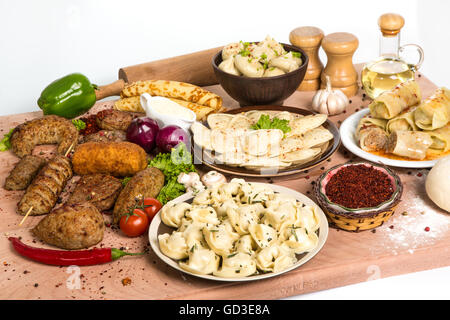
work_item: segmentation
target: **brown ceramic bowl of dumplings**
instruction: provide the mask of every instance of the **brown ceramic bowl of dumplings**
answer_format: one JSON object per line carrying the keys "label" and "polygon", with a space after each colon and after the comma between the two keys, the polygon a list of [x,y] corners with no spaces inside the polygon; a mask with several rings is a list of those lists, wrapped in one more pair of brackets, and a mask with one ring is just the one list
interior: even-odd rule
{"label": "brown ceramic bowl of dumplings", "polygon": [[281,43],[286,51],[292,51],[301,53],[302,64],[299,68],[291,72],[282,75],[269,77],[255,77],[239,76],[228,73],[222,70],[218,67],[222,61],[222,51],[220,51],[213,57],[212,64],[217,80],[226,92],[242,106],[257,105],[282,105],[283,101],[294,93],[304,79],[309,59],[307,54],[301,49],[295,46]]}

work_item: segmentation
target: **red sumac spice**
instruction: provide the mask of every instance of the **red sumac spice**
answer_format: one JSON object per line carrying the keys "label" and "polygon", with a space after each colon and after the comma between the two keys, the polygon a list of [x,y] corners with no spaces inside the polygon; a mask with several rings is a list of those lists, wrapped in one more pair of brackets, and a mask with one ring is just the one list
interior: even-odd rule
{"label": "red sumac spice", "polygon": [[376,169],[372,166],[360,165],[350,165],[342,168],[334,174],[328,182],[325,188],[326,195],[330,201],[352,209],[374,207],[391,198],[394,190],[391,180],[388,175],[381,171]]}

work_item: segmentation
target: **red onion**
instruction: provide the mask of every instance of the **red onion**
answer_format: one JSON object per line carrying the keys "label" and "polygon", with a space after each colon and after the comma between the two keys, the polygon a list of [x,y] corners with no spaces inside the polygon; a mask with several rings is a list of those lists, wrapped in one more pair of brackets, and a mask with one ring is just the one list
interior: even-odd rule
{"label": "red onion", "polygon": [[189,147],[190,145],[189,136],[185,130],[178,126],[174,125],[169,125],[159,130],[156,139],[156,146],[160,148],[164,152],[169,152],[181,142],[185,143]]}
{"label": "red onion", "polygon": [[147,117],[135,118],[128,127],[126,136],[127,140],[140,146],[148,153],[154,148],[155,144],[156,137],[159,131],[159,127],[156,121]]}

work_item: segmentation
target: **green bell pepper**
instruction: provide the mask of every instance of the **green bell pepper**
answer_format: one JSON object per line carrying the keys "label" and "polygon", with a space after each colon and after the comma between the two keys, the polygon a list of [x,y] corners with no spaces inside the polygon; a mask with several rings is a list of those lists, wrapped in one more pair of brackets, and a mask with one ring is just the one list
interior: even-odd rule
{"label": "green bell pepper", "polygon": [[39,106],[43,111],[44,115],[49,115],[51,114],[61,116],[67,118],[74,118],[88,111],[93,106],[96,101],[96,97],[95,90],[97,86],[91,83],[87,77],[79,73],[73,73],[54,81],[47,86],[42,92],[37,102]]}

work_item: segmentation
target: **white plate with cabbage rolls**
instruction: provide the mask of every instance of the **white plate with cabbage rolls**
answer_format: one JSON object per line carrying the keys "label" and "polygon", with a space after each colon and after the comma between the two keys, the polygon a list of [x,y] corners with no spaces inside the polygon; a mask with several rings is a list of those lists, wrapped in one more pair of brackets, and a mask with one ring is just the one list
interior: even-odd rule
{"label": "white plate with cabbage rolls", "polygon": [[357,112],[350,116],[341,124],[340,131],[341,139],[344,146],[352,153],[364,159],[374,162],[396,167],[413,168],[424,168],[433,167],[437,160],[403,160],[389,158],[385,156],[363,150],[360,146],[359,142],[356,137],[357,128],[362,118],[370,114],[370,109],[364,109]]}
{"label": "white plate with cabbage rolls", "polygon": [[236,178],[227,183],[215,185],[195,195],[188,193],[167,203],[152,220],[149,230],[149,241],[153,250],[159,258],[175,269],[193,276],[211,280],[226,281],[251,281],[274,277],[299,267],[311,259],[321,250],[328,236],[328,223],[324,212],[310,199],[304,195],[291,189],[277,185],[261,183],[249,183],[242,179]]}

